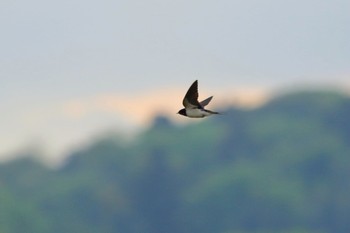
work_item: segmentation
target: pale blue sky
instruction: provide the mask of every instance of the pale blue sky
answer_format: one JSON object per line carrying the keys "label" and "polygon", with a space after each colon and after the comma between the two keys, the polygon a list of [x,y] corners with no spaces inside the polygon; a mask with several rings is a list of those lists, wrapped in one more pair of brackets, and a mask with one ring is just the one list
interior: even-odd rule
{"label": "pale blue sky", "polygon": [[61,118],[57,107],[78,100],[87,101],[95,96],[114,93],[121,96],[133,96],[142,93],[152,92],[158,88],[187,87],[195,78],[206,84],[207,90],[224,88],[245,87],[277,88],[304,84],[350,86],[350,13],[350,0],[289,0],[285,1],[271,0],[221,0],[215,1],[125,0],[120,1],[112,0],[62,0],[58,1],[36,0],[2,0],[0,4],[0,26],[1,30],[0,45],[0,104],[3,114],[0,118],[1,131],[0,138],[6,141],[0,155],[24,146],[37,138],[43,144],[59,140],[69,132],[69,126],[74,125],[77,136],[68,137],[59,147],[81,141],[95,133],[106,128],[133,123],[126,115],[109,115],[91,111],[95,115],[68,123]]}

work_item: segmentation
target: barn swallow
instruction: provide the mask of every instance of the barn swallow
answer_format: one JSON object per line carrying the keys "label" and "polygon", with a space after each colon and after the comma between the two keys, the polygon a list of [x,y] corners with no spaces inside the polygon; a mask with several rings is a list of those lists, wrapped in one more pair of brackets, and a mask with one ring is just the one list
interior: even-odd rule
{"label": "barn swallow", "polygon": [[205,106],[209,104],[209,103],[213,97],[213,96],[209,97],[206,99],[200,102],[198,102],[198,80],[196,80],[190,87],[187,92],[183,100],[183,106],[186,108],[181,109],[178,113],[178,114],[189,117],[190,118],[201,118],[215,114],[220,114],[217,112],[211,111],[203,108],[205,107]]}

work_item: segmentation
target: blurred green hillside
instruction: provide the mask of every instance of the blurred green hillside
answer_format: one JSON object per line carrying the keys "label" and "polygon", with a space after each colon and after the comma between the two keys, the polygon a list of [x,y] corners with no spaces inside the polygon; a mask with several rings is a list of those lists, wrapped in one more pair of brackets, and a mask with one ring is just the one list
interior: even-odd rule
{"label": "blurred green hillside", "polygon": [[71,155],[65,165],[57,170],[48,169],[33,159],[26,158],[0,165],[0,233],[62,233],[92,232],[119,233],[272,233],[278,232],[287,233],[350,233],[350,98],[334,92],[299,92],[275,98],[263,107],[253,110],[227,109],[225,114],[202,120],[192,120],[199,123],[176,127],[166,117],[156,117],[154,125],[128,144],[117,135],[103,138]]}

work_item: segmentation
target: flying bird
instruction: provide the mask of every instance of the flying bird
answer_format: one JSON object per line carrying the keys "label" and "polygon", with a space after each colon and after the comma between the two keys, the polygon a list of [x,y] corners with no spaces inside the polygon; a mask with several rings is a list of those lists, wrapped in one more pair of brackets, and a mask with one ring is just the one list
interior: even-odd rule
{"label": "flying bird", "polygon": [[205,106],[209,104],[209,103],[213,97],[213,96],[209,97],[206,99],[200,102],[198,102],[198,80],[196,80],[190,87],[187,92],[183,100],[183,106],[186,108],[181,109],[178,113],[178,114],[189,117],[190,118],[201,118],[215,114],[220,114],[217,112],[211,111],[203,108],[205,107]]}

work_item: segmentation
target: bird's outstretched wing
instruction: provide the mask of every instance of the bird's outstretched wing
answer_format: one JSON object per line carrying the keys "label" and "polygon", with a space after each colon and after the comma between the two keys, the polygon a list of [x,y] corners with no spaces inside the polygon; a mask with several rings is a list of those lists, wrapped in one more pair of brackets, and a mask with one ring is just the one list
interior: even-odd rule
{"label": "bird's outstretched wing", "polygon": [[192,109],[195,108],[202,108],[201,104],[198,101],[198,80],[196,80],[190,87],[187,92],[183,100],[183,106],[186,108]]}
{"label": "bird's outstretched wing", "polygon": [[213,97],[212,95],[211,97],[209,97],[206,99],[200,102],[200,105],[203,107],[209,104],[209,103]]}

